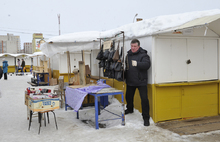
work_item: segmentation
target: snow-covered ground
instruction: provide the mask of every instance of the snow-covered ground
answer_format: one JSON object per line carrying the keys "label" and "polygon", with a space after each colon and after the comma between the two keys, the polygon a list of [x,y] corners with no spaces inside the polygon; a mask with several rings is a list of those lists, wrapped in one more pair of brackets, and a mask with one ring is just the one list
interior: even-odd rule
{"label": "snow-covered ground", "polygon": [[[212,132],[193,135],[182,136],[161,128],[157,127],[151,119],[151,125],[148,127],[143,126],[143,122],[142,117],[140,112],[136,110],[133,114],[125,115],[126,125],[121,127],[121,120],[104,121],[101,123],[106,125],[106,128],[101,128],[98,130],[95,129],[94,122],[94,108],[88,109],[80,110],[80,119],[76,119],[76,113],[69,109],[70,110],[65,111],[64,108],[55,111],[57,119],[58,126],[58,130],[56,130],[52,113],[50,115],[50,123],[45,128],[43,121],[42,122],[41,132],[38,136],[38,121],[37,117],[33,117],[32,123],[30,131],[28,131],[27,108],[24,104],[24,92],[26,87],[32,87],[26,82],[31,80],[31,75],[19,76],[11,75],[13,76],[8,76],[8,80],[6,81],[2,79],[0,81],[0,89],[2,93],[0,100],[0,142],[37,142],[41,141],[48,142],[56,142],[54,141],[65,142],[112,142],[116,141],[123,142],[133,142],[140,141],[147,142],[145,141],[159,142],[194,141],[220,141],[220,131],[216,131]],[[106,109],[113,111],[119,115],[121,110],[121,105],[116,99],[112,99],[110,105]],[[104,111],[102,111],[99,117],[100,119],[111,118],[115,117]],[[46,87],[47,88],[54,89],[54,86]],[[81,120],[89,120],[86,123]]]}

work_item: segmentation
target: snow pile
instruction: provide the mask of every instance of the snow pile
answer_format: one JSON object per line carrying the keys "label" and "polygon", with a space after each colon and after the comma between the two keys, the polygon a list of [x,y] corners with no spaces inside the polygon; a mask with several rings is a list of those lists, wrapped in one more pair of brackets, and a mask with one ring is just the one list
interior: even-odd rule
{"label": "snow pile", "polygon": [[154,18],[148,19],[134,23],[133,23],[119,27],[119,28],[114,29],[103,32],[101,32],[101,38],[112,37],[113,37],[118,33],[121,31],[124,31],[126,40],[127,39],[130,39],[135,37],[139,37],[143,36],[150,35],[164,31],[169,29],[172,30],[186,23],[195,19],[203,17],[208,16],[219,14],[220,14],[220,9],[216,9],[214,10],[200,11],[184,13],[180,14],[169,15],[159,16]]}
{"label": "snow pile", "polygon": [[[36,113],[33,116],[30,131],[28,131],[27,108],[24,104],[24,92],[27,87],[32,87],[26,82],[31,80],[31,75],[18,76],[12,75],[13,76],[8,75],[8,81],[0,79],[0,85],[2,93],[2,98],[0,98],[0,109],[1,113],[0,118],[0,142],[10,142],[14,141],[19,142],[29,141],[34,142],[44,141],[55,142],[70,142],[74,141],[81,142],[89,142],[87,141],[96,142],[111,142],[115,141],[126,142],[145,141],[154,142],[156,141],[161,142],[167,142],[206,141],[219,141],[220,137],[220,131],[216,131],[212,132],[193,135],[181,136],[170,131],[157,127],[151,119],[150,121],[151,125],[148,127],[143,126],[143,121],[141,113],[137,110],[134,110],[134,113],[125,116],[125,126],[121,126],[121,120],[101,121],[100,123],[106,128],[101,128],[98,130],[95,129],[95,118],[94,107],[90,108],[83,108],[79,113],[79,118],[81,119],[76,119],[76,112],[69,109],[66,111],[62,108],[58,110],[55,110],[56,118],[57,118],[58,130],[56,130],[53,114],[49,112],[50,123],[44,126],[44,122],[42,119],[42,123],[41,132],[38,136],[38,131],[39,127],[38,120]],[[121,105],[117,100],[113,98],[110,105],[106,107],[106,109],[120,115],[121,113]],[[99,116],[99,120],[114,118],[116,117],[103,110]],[[53,90],[55,86],[42,86],[36,88],[48,88]]]}

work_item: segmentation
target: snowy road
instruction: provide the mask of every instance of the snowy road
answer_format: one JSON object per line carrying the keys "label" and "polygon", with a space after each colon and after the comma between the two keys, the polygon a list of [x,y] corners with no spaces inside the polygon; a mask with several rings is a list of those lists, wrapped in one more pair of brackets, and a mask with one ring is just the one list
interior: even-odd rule
{"label": "snowy road", "polygon": [[[194,141],[220,141],[220,131],[218,131],[200,134],[187,136],[180,136],[167,130],[162,129],[154,125],[153,121],[151,119],[151,126],[147,127],[143,127],[143,121],[141,115],[137,110],[132,114],[126,115],[126,126],[121,126],[121,121],[117,120],[109,121],[105,122],[106,128],[101,128],[97,131],[93,125],[94,121],[94,109],[80,110],[80,120],[76,120],[76,113],[71,110],[65,111],[64,108],[55,111],[57,118],[58,130],[56,130],[53,117],[50,113],[50,123],[45,128],[44,124],[41,129],[41,133],[42,134],[38,135],[38,128],[37,117],[34,117],[30,131],[28,131],[27,109],[24,103],[24,92],[26,87],[32,87],[26,81],[30,81],[31,75],[19,76],[11,75],[13,76],[9,76],[7,81],[0,79],[0,89],[2,93],[2,97],[0,99],[0,142],[37,142],[41,141],[48,142],[94,142],[134,142],[139,141],[148,142],[159,142]],[[112,110],[117,113],[120,114],[121,109],[120,104],[116,99],[113,99],[111,104],[107,108],[108,110]],[[113,117],[106,112],[101,112],[100,119],[107,118]],[[89,124],[82,122],[82,120],[91,120]]]}

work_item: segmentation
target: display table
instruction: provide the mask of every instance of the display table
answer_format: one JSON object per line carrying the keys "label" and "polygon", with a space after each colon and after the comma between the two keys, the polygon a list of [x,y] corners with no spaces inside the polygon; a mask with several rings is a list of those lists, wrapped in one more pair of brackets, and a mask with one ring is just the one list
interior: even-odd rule
{"label": "display table", "polygon": [[[96,93],[89,93],[89,94],[94,96],[95,98],[95,119],[96,129],[100,129],[99,128],[98,120],[99,122],[98,115],[98,111],[99,113],[98,106],[98,97],[100,97],[112,95],[121,95],[122,107],[122,111],[121,116],[116,115],[120,118],[110,119],[105,120],[105,121],[118,119],[122,119],[122,123],[121,123],[124,127],[125,123],[124,110],[124,101],[123,92],[122,90],[118,90],[114,88],[105,88],[101,90]],[[111,113],[114,115],[116,114]],[[103,119],[102,121],[104,121]]]}
{"label": "display table", "polygon": [[[95,97],[95,119],[96,129],[99,129],[99,124],[98,126],[99,119],[98,121],[99,106],[98,97],[102,97],[112,95],[121,95],[122,100],[122,112],[120,117],[120,115],[116,115],[119,117],[115,119],[121,119],[122,121],[122,125],[125,125],[124,108],[124,99],[123,92],[122,90],[118,90],[114,88],[109,88],[109,87],[107,88],[103,88],[98,91],[95,93],[89,93],[85,95],[90,95],[91,95]],[[66,100],[68,101],[68,105],[65,101],[66,105],[66,110],[68,106],[76,106],[74,107],[76,108],[72,107],[76,112],[77,110],[77,118],[79,118],[79,109],[78,109],[82,104],[82,99],[84,99],[82,92],[78,91],[82,94],[78,94],[77,96],[75,91],[74,93],[75,90],[72,88],[67,87],[67,91],[66,94],[67,98],[64,100]],[[104,121],[112,120],[116,120],[114,119],[108,119]],[[78,85],[78,87],[84,87],[86,86],[82,86]],[[77,86],[73,88],[77,89]],[[74,104],[70,104],[73,102],[74,102]],[[112,115],[113,113],[110,112]],[[66,99],[71,99],[69,100]],[[88,84],[87,86],[89,86]],[[92,86],[94,86],[93,84]],[[87,90],[86,88],[85,90]],[[108,112],[110,111],[106,111]],[[101,121],[103,121],[102,119]],[[72,97],[69,97],[70,96]]]}

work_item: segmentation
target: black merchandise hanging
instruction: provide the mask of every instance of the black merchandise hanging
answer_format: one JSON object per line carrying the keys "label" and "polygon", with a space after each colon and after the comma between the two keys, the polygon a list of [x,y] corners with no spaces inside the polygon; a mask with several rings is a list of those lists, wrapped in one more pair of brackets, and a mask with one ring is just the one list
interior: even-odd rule
{"label": "black merchandise hanging", "polygon": [[103,58],[103,45],[102,43],[101,49],[98,54],[96,58],[98,60],[102,60]]}

